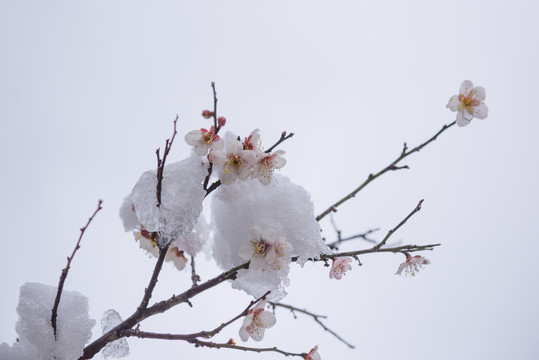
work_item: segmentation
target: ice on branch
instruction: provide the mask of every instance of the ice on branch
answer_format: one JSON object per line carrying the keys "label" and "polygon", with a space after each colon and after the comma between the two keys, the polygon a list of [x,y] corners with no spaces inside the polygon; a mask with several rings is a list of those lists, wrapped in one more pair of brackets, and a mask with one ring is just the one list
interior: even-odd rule
{"label": "ice on branch", "polygon": [[279,268],[262,270],[249,269],[239,271],[237,279],[232,282],[232,287],[243,290],[255,297],[262,297],[268,291],[272,291],[267,300],[278,301],[286,295],[284,288],[289,282],[288,275],[291,257],[298,256],[298,263],[302,265],[310,258],[317,258],[321,253],[330,254],[331,252],[321,237],[319,226],[314,217],[314,209],[309,195],[305,189],[293,183],[285,176],[276,175],[273,184],[267,186],[254,179],[250,179],[219,188],[212,200],[212,223],[213,237],[212,252],[217,264],[224,270],[228,270],[245,262],[245,258],[240,255],[240,250],[254,238],[250,229],[257,226],[261,229],[261,234],[271,231],[279,238],[283,238],[293,248],[288,256],[284,256]]}
{"label": "ice on branch", "polygon": [[243,341],[247,341],[250,337],[256,341],[262,341],[266,328],[270,328],[274,326],[276,322],[276,318],[272,313],[265,310],[266,300],[262,300],[252,309],[249,310],[247,315],[244,320],[242,327],[240,328],[239,335]]}
{"label": "ice on branch", "polygon": [[483,87],[474,87],[472,82],[466,79],[461,85],[459,95],[455,95],[451,97],[447,106],[453,112],[458,111],[456,121],[458,126],[462,127],[468,125],[474,117],[481,119],[485,119],[488,115],[488,109],[484,102],[486,95],[485,91]]}
{"label": "ice on branch", "polygon": [[289,254],[292,252],[293,248],[290,244],[286,242],[284,238],[278,237],[271,229],[263,233],[257,225],[249,229],[250,240],[242,245],[239,250],[239,253],[242,258],[246,260],[250,260],[250,264],[249,269],[254,270],[278,270],[290,260]]}
{"label": "ice on branch", "polygon": [[160,240],[168,242],[179,238],[192,230],[202,210],[202,202],[206,194],[202,186],[202,182],[207,174],[207,163],[201,161],[199,156],[193,154],[184,160],[165,166],[163,176],[161,206],[158,207],[156,193],[157,179],[155,170],[144,172],[122,207],[120,213],[126,230],[140,230],[140,224],[149,233],[160,233]]}
{"label": "ice on branch", "polygon": [[206,156],[211,149],[216,150],[222,150],[224,146],[224,142],[220,138],[219,136],[215,134],[215,129],[212,125],[209,131],[205,129],[195,130],[188,132],[185,136],[185,140],[188,145],[194,146],[194,150],[197,155],[202,156]]}
{"label": "ice on branch", "polygon": [[[103,357],[106,358],[111,357],[115,358],[119,358],[124,357],[129,355],[129,346],[126,339],[125,338],[119,339],[108,344],[103,348],[102,353]],[[112,309],[108,309],[102,316],[101,323],[102,333],[105,334],[106,333],[122,322],[122,319],[118,312]]]}
{"label": "ice on branch", "polygon": [[305,360],[321,360],[321,358],[317,351],[318,350],[318,346],[316,346],[312,349],[311,349],[309,353],[305,356]]}
{"label": "ice on branch", "polygon": [[341,280],[343,275],[346,275],[346,271],[348,271],[352,270],[352,265],[351,267],[350,263],[352,260],[350,258],[342,257],[336,257],[338,258],[333,258],[333,260],[329,275],[330,279],[334,279]]}
{"label": "ice on branch", "polygon": [[16,330],[19,336],[19,342],[14,344],[10,347],[4,343],[0,346],[0,360],[26,360],[30,359],[41,360],[70,360],[79,358],[83,353],[84,346],[92,336],[91,330],[95,324],[95,320],[89,318],[88,309],[88,299],[80,293],[68,291],[63,291],[58,309],[56,341],[51,323],[51,313],[58,288],[37,283],[27,283],[21,287],[19,301],[17,308],[19,319],[16,325]]}
{"label": "ice on branch", "polygon": [[418,255],[412,257],[410,254],[406,253],[406,261],[401,264],[395,274],[401,275],[403,270],[407,276],[409,275],[414,276],[419,270],[423,268],[423,265],[427,265],[431,263],[430,260]]}

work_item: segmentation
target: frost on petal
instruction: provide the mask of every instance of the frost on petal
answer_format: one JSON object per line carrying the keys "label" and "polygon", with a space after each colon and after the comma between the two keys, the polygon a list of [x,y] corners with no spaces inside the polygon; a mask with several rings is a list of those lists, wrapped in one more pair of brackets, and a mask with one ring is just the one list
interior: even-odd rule
{"label": "frost on petal", "polygon": [[137,217],[146,230],[150,232],[160,232],[166,242],[182,236],[192,230],[202,210],[202,202],[206,193],[202,186],[202,182],[207,174],[207,165],[201,162],[199,157],[193,154],[184,160],[165,166],[161,196],[162,202],[161,206],[157,207],[156,189],[157,179],[155,170],[144,172],[132,191],[131,196]]}
{"label": "frost on petal", "polygon": [[[122,338],[106,345],[101,352],[104,358],[112,357],[115,358],[120,358],[129,355],[129,346],[126,339]],[[102,316],[101,323],[102,333],[105,334],[106,333],[122,322],[122,319],[118,312],[112,309],[108,309]]]}
{"label": "frost on petal", "polygon": [[473,114],[476,118],[481,119],[485,119],[488,115],[488,109],[486,105],[485,104],[481,104],[473,108]]}
{"label": "frost on petal", "polygon": [[468,94],[473,88],[473,83],[469,80],[465,80],[461,85],[459,93],[461,94],[468,95]]}
{"label": "frost on petal", "polygon": [[457,118],[456,120],[457,124],[459,127],[463,127],[469,124],[470,122],[471,121],[463,117],[463,111],[459,111],[457,114]]}
{"label": "frost on petal", "polygon": [[16,330],[19,335],[20,345],[11,347],[16,353],[23,352],[30,355],[36,349],[37,355],[25,359],[48,360],[52,359],[63,360],[69,360],[76,359],[82,356],[84,346],[92,336],[91,330],[95,324],[95,320],[90,319],[88,313],[88,299],[79,293],[63,290],[61,300],[58,309],[56,342],[51,324],[51,312],[58,288],[37,283],[27,283],[21,287],[19,301],[17,308],[19,319],[16,325]]}
{"label": "frost on petal", "polygon": [[457,95],[455,95],[451,97],[447,105],[445,106],[448,108],[452,111],[454,112],[459,110],[460,103],[459,99]]}
{"label": "frost on petal", "polygon": [[[316,258],[322,253],[327,254],[331,253],[321,237],[318,224],[315,219],[314,210],[309,194],[301,186],[294,184],[287,178],[281,175],[275,175],[274,184],[267,186],[263,185],[256,179],[249,179],[241,183],[235,183],[225,187],[220,187],[212,200],[213,256],[217,263],[224,271],[243,263],[247,260],[240,255],[240,248],[251,240],[249,229],[258,225],[262,230],[271,229],[279,238],[283,238],[293,249],[287,257],[298,256],[298,262],[302,265],[310,258]],[[288,277],[289,266],[288,261],[283,261],[280,269],[271,271],[240,271],[237,279],[231,284],[235,288],[241,289],[256,297],[262,296],[266,291],[272,290],[268,300],[277,301],[285,295],[284,287],[288,282]]]}

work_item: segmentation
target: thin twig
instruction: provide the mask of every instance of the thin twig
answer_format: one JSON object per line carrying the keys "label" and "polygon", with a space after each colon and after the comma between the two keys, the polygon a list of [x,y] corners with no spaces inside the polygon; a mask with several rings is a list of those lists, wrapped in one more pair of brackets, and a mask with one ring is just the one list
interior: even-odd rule
{"label": "thin twig", "polygon": [[[220,127],[217,121],[217,102],[218,102],[215,85],[215,82],[211,82],[212,92],[213,90],[214,108],[213,115],[212,115],[214,123],[215,135],[217,135],[220,129]],[[210,189],[207,188],[213,169],[213,163],[210,162],[208,169],[208,173],[203,183],[203,189],[207,191],[206,196],[218,187],[220,184],[211,189],[215,183],[210,187]]]}
{"label": "thin twig", "polygon": [[201,347],[216,348],[218,349],[225,348],[246,351],[261,353],[262,352],[276,352],[281,354],[285,356],[295,356],[300,357],[305,359],[306,353],[294,353],[281,350],[276,347],[266,348],[257,348],[241,346],[237,345],[233,343],[216,343],[203,341],[196,339],[194,340],[188,341],[196,346],[194,347]]}
{"label": "thin twig", "polygon": [[196,333],[188,334],[152,333],[154,332],[143,332],[138,329],[132,329],[122,330],[120,333],[120,337],[131,337],[146,338],[168,340],[192,340],[198,338],[203,338],[207,339],[213,337],[222,331],[226,327],[242,317],[248,315],[248,311],[257,303],[262,300],[265,299],[270,292],[268,291],[261,297],[250,302],[248,306],[239,314],[230,320],[209,331],[201,331]]}
{"label": "thin twig", "polygon": [[319,315],[315,314],[303,309],[298,308],[288,304],[276,303],[270,302],[269,304],[275,309],[276,307],[280,307],[288,309],[294,314],[294,318],[296,318],[295,313],[296,312],[302,313],[306,315],[311,316],[323,329],[331,334],[350,348],[354,349],[356,347],[349,343],[341,337],[336,333],[327,327],[320,319],[322,318],[326,319],[328,316]]}
{"label": "thin twig", "polygon": [[194,287],[195,286],[196,286],[200,280],[201,280],[199,275],[196,274],[195,263],[195,255],[191,255],[191,279]]}
{"label": "thin twig", "polygon": [[144,296],[137,310],[139,312],[147,308],[148,304],[158,280],[158,277],[163,265],[165,257],[168,251],[169,244],[166,244],[164,248],[159,248],[159,256],[155,266],[148,286],[145,290]]}
{"label": "thin twig", "polygon": [[407,216],[394,228],[388,231],[387,235],[384,238],[380,243],[373,247],[373,251],[378,251],[381,247],[385,245],[390,236],[395,232],[403,225],[416,213],[421,210],[421,206],[424,200],[422,198],[412,212]]}
{"label": "thin twig", "polygon": [[329,249],[338,249],[339,245],[344,242],[356,239],[361,238],[366,241],[372,243],[376,243],[376,241],[367,237],[369,235],[379,230],[379,228],[374,228],[376,229],[371,229],[364,233],[358,234],[343,238],[341,237],[341,233],[338,229],[338,240],[328,244]]}
{"label": "thin twig", "polygon": [[413,153],[420,151],[424,147],[433,141],[437,139],[437,137],[447,129],[454,125],[457,122],[452,122],[452,123],[444,125],[435,135],[425,142],[408,151],[406,143],[404,143],[403,149],[399,157],[395,160],[389,165],[375,174],[371,173],[365,181],[357,188],[349,194],[344,197],[329,207],[319,215],[316,218],[317,221],[321,220],[324,217],[330,213],[337,211],[337,207],[339,206],[351,198],[355,197],[355,195],[367,185],[374,180],[385,173],[389,171],[393,171],[403,169],[407,169],[409,166],[396,166],[399,162],[405,158]]}
{"label": "thin twig", "polygon": [[286,140],[294,136],[294,133],[291,133],[287,135],[287,131],[283,131],[279,140],[273,145],[268,149],[264,151],[266,152],[264,153],[269,153],[276,147],[281,143]]}
{"label": "thin twig", "polygon": [[162,160],[160,157],[160,151],[159,147],[156,151],[157,159],[157,184],[156,189],[157,207],[160,207],[161,203],[162,187],[163,176],[166,159],[169,153],[175,137],[177,133],[176,127],[178,119],[178,115],[172,124],[174,124],[173,133],[171,139],[167,139],[165,144],[165,148]]}
{"label": "thin twig", "polygon": [[92,216],[89,219],[84,227],[80,229],[80,235],[75,247],[70,257],[67,258],[67,265],[62,271],[60,278],[57,292],[54,304],[52,309],[51,322],[53,328],[54,336],[55,340],[57,340],[57,322],[56,324],[57,316],[57,312],[64,284],[68,274],[70,268],[71,262],[75,255],[75,254],[80,247],[80,243],[83,236],[87,228],[93,219],[96,215],[102,208],[101,206],[103,201],[99,199],[98,205]]}

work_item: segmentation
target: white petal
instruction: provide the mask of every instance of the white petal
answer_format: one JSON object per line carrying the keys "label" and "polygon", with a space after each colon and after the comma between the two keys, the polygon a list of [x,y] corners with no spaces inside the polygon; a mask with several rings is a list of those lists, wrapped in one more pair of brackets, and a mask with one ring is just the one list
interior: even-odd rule
{"label": "white petal", "polygon": [[264,311],[259,314],[258,315],[262,325],[266,328],[270,328],[274,326],[276,322],[276,318],[271,312],[267,311]]}
{"label": "white petal", "polygon": [[248,340],[249,336],[249,334],[247,330],[245,325],[240,328],[239,334],[241,338],[244,342]]}
{"label": "white petal", "polygon": [[286,159],[280,156],[276,156],[274,159],[274,167],[275,169],[279,169],[286,165]]}
{"label": "white petal", "polygon": [[241,245],[238,251],[241,258],[242,258],[245,260],[249,260],[253,257],[254,249],[252,243],[249,241]]}
{"label": "white petal", "polygon": [[243,150],[243,145],[240,141],[236,140],[231,140],[233,141],[228,142],[225,147],[225,150],[227,154],[240,155]]}
{"label": "white petal", "polygon": [[252,166],[256,165],[257,161],[257,158],[255,152],[250,150],[243,150],[241,154],[241,158],[248,164],[251,166]]}
{"label": "white petal", "polygon": [[223,150],[224,148],[224,142],[220,137],[217,141],[213,141],[211,146],[210,148],[214,150]]}
{"label": "white petal", "polygon": [[209,149],[208,145],[204,143],[199,142],[195,145],[194,149],[196,154],[200,156],[204,156],[207,155]]}
{"label": "white petal", "polygon": [[261,235],[261,231],[260,227],[255,225],[255,226],[249,228],[248,232],[251,239],[259,240],[259,239]]}
{"label": "white petal", "polygon": [[252,257],[251,260],[249,267],[249,270],[253,270],[258,271],[265,270],[267,267],[267,265],[265,257],[261,257],[255,256],[257,257]]}
{"label": "white petal", "polygon": [[451,97],[447,105],[445,106],[454,112],[459,110],[460,102],[457,95],[455,95]]}
{"label": "white petal", "polygon": [[202,132],[199,130],[192,130],[185,135],[185,140],[188,145],[194,146],[198,143],[199,143],[202,136]]}
{"label": "white petal", "polygon": [[400,275],[407,265],[407,263],[405,262],[401,264],[400,265],[396,273],[394,274]]}
{"label": "white petal", "polygon": [[456,120],[457,124],[459,127],[463,127],[469,124],[470,122],[471,121],[466,119],[462,116],[463,112],[464,111],[459,111],[457,115],[457,119]]}
{"label": "white petal", "polygon": [[250,333],[251,338],[256,341],[261,341],[263,338],[265,330],[265,328],[261,327],[254,327]]}
{"label": "white petal", "polygon": [[472,92],[472,97],[482,102],[484,101],[486,97],[486,93],[484,88],[482,87],[475,87]]}
{"label": "white petal", "polygon": [[473,115],[479,119],[485,119],[488,115],[488,109],[486,105],[485,104],[481,104],[473,108]]}
{"label": "white petal", "polygon": [[465,80],[461,85],[459,93],[462,94],[467,95],[473,88],[473,84],[471,81],[467,80]]}

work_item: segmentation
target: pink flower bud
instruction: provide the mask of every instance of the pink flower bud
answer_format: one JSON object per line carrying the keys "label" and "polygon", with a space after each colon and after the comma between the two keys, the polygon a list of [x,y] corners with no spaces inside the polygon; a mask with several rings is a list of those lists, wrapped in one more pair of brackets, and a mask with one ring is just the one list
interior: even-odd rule
{"label": "pink flower bud", "polygon": [[226,122],[226,118],[224,117],[219,117],[217,120],[218,126],[221,127],[225,126]]}
{"label": "pink flower bud", "polygon": [[212,111],[208,110],[204,110],[203,112],[202,110],[202,116],[206,119],[212,118],[211,117],[215,114]]}

